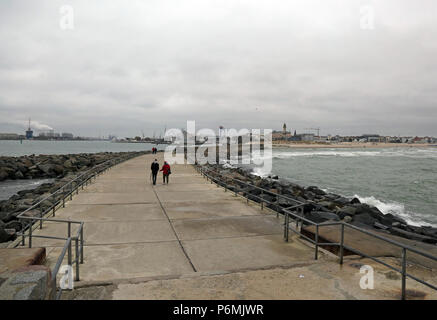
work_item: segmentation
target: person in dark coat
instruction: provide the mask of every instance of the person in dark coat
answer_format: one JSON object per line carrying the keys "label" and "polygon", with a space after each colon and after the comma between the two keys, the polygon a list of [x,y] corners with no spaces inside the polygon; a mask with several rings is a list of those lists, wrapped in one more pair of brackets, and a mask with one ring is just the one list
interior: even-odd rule
{"label": "person in dark coat", "polygon": [[158,164],[157,159],[154,159],[156,160],[152,163],[151,167],[152,175],[153,185],[156,185],[157,173],[158,175],[159,169],[159,162]]}

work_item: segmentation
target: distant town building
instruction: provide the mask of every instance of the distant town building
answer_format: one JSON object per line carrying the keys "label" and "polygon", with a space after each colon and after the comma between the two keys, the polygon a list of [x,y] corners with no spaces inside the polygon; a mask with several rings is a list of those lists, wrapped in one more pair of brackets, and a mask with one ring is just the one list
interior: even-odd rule
{"label": "distant town building", "polygon": [[302,140],[303,141],[314,141],[315,139],[315,134],[311,133],[303,133],[305,134],[301,134]]}
{"label": "distant town building", "polygon": [[364,134],[359,138],[361,138],[360,141],[369,142],[379,142],[381,141],[381,137],[377,134]]}
{"label": "distant town building", "polygon": [[75,136],[71,133],[62,133],[61,137],[64,139],[73,139],[74,137]]}
{"label": "distant town building", "polygon": [[12,133],[0,133],[0,140],[18,140],[20,136],[18,134]]}
{"label": "distant town building", "polygon": [[290,141],[301,141],[310,142],[315,141],[315,134],[311,133],[304,133],[302,134],[296,134],[287,139]]}

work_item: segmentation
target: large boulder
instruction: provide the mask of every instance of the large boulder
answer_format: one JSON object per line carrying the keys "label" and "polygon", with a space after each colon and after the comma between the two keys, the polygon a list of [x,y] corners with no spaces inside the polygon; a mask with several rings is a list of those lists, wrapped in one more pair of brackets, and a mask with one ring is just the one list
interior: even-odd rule
{"label": "large boulder", "polygon": [[353,218],[353,222],[352,222],[354,225],[357,224],[361,226],[364,225],[369,227],[373,227],[376,221],[377,222],[379,221],[368,213],[362,213],[358,214],[358,212]]}
{"label": "large boulder", "polygon": [[391,233],[398,236],[413,240],[421,241],[426,243],[435,244],[437,243],[437,238],[434,238],[422,235],[416,233],[403,230],[399,228],[394,227],[390,229],[390,233]]}
{"label": "large boulder", "polygon": [[357,208],[353,206],[346,206],[337,210],[337,212],[338,216],[342,219],[347,216],[351,216],[351,217],[355,215],[357,211]]}
{"label": "large boulder", "polygon": [[20,171],[19,170],[15,172],[14,177],[16,179],[22,179],[24,178],[24,174]]}
{"label": "large boulder", "polygon": [[387,219],[391,220],[392,223],[397,222],[401,223],[399,224],[405,224],[406,226],[407,222],[405,220],[397,216],[395,216],[392,214],[389,213],[384,215],[384,218]]}
{"label": "large boulder", "polygon": [[6,223],[14,219],[15,219],[14,213],[12,212],[6,212],[2,211],[1,213],[0,211],[0,220],[4,222],[5,223]]}
{"label": "large boulder", "polygon": [[29,171],[28,167],[20,162],[20,163],[17,164],[18,171],[20,171],[23,175]]}
{"label": "large boulder", "polygon": [[4,228],[7,229],[15,229],[16,231],[20,231],[22,229],[22,225],[20,221],[16,220],[12,220],[14,221],[11,221],[5,224]]}
{"label": "large boulder", "polygon": [[52,164],[40,164],[42,165],[38,165],[38,169],[45,173],[47,175],[51,175],[53,173],[54,165]]}
{"label": "large boulder", "polygon": [[340,197],[337,198],[332,201],[337,205],[342,207],[348,205],[350,203],[349,199],[340,196]]}
{"label": "large boulder", "polygon": [[306,188],[306,190],[311,192],[317,195],[321,195],[322,196],[326,195],[326,192],[320,189],[316,186],[310,186]]}
{"label": "large boulder", "polygon": [[424,226],[426,227],[422,227],[422,234],[427,236],[437,238],[437,228],[435,228]]}
{"label": "large boulder", "polygon": [[57,175],[61,175],[64,174],[64,167],[61,165],[57,165],[59,164],[53,166],[53,170]]}
{"label": "large boulder", "polygon": [[354,197],[350,202],[350,204],[360,204],[361,202],[358,198]]}
{"label": "large boulder", "polygon": [[298,204],[294,201],[282,198],[281,196],[279,199],[279,205],[284,208],[294,206]]}
{"label": "large boulder", "polygon": [[312,211],[310,212],[305,214],[304,217],[316,223],[319,223],[331,220],[332,221],[338,221],[340,220],[338,216],[334,213],[330,212],[318,211]]}
{"label": "large boulder", "polygon": [[64,167],[68,169],[72,169],[74,167],[73,162],[72,160],[66,160],[63,165]]}
{"label": "large boulder", "polygon": [[336,208],[336,204],[330,201],[321,201],[317,203],[319,204],[317,205],[319,205],[328,209],[333,210]]}
{"label": "large boulder", "polygon": [[0,181],[6,180],[7,179],[9,175],[7,171],[2,168],[0,168]]}
{"label": "large boulder", "polygon": [[12,240],[13,236],[14,235],[9,232],[8,233],[8,229],[3,227],[0,227],[0,243],[6,242],[10,240]]}
{"label": "large boulder", "polygon": [[3,167],[2,169],[3,173],[8,175],[6,177],[11,179],[15,179],[15,172],[18,170],[15,168],[7,167]]}
{"label": "large boulder", "polygon": [[370,206],[366,204],[357,204],[359,205],[355,205],[356,209],[356,215],[366,214],[377,220],[383,218],[384,216],[384,214],[378,209],[376,207]]}

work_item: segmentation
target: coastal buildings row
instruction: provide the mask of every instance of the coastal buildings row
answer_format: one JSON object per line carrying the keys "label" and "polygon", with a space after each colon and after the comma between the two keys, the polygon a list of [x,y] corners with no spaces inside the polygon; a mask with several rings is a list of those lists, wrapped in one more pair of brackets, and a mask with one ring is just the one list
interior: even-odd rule
{"label": "coastal buildings row", "polygon": [[380,143],[396,143],[419,144],[433,144],[437,143],[437,138],[428,136],[423,137],[413,136],[407,136],[403,137],[397,136],[384,136],[377,134],[363,134],[359,136],[342,136],[338,135],[332,136],[333,135],[320,136],[320,128],[307,128],[307,130],[312,130],[317,132],[317,134],[311,132],[297,133],[297,131],[288,131],[285,122],[281,130],[273,131],[272,136],[273,141],[309,142],[319,143],[344,142],[357,142]]}

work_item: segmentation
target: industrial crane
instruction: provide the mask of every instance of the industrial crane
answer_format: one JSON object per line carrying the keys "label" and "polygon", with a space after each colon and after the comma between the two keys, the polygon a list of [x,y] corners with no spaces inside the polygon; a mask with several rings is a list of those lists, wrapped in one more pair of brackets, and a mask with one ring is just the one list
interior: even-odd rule
{"label": "industrial crane", "polygon": [[312,130],[317,131],[317,135],[320,139],[320,128],[303,128],[306,130]]}

